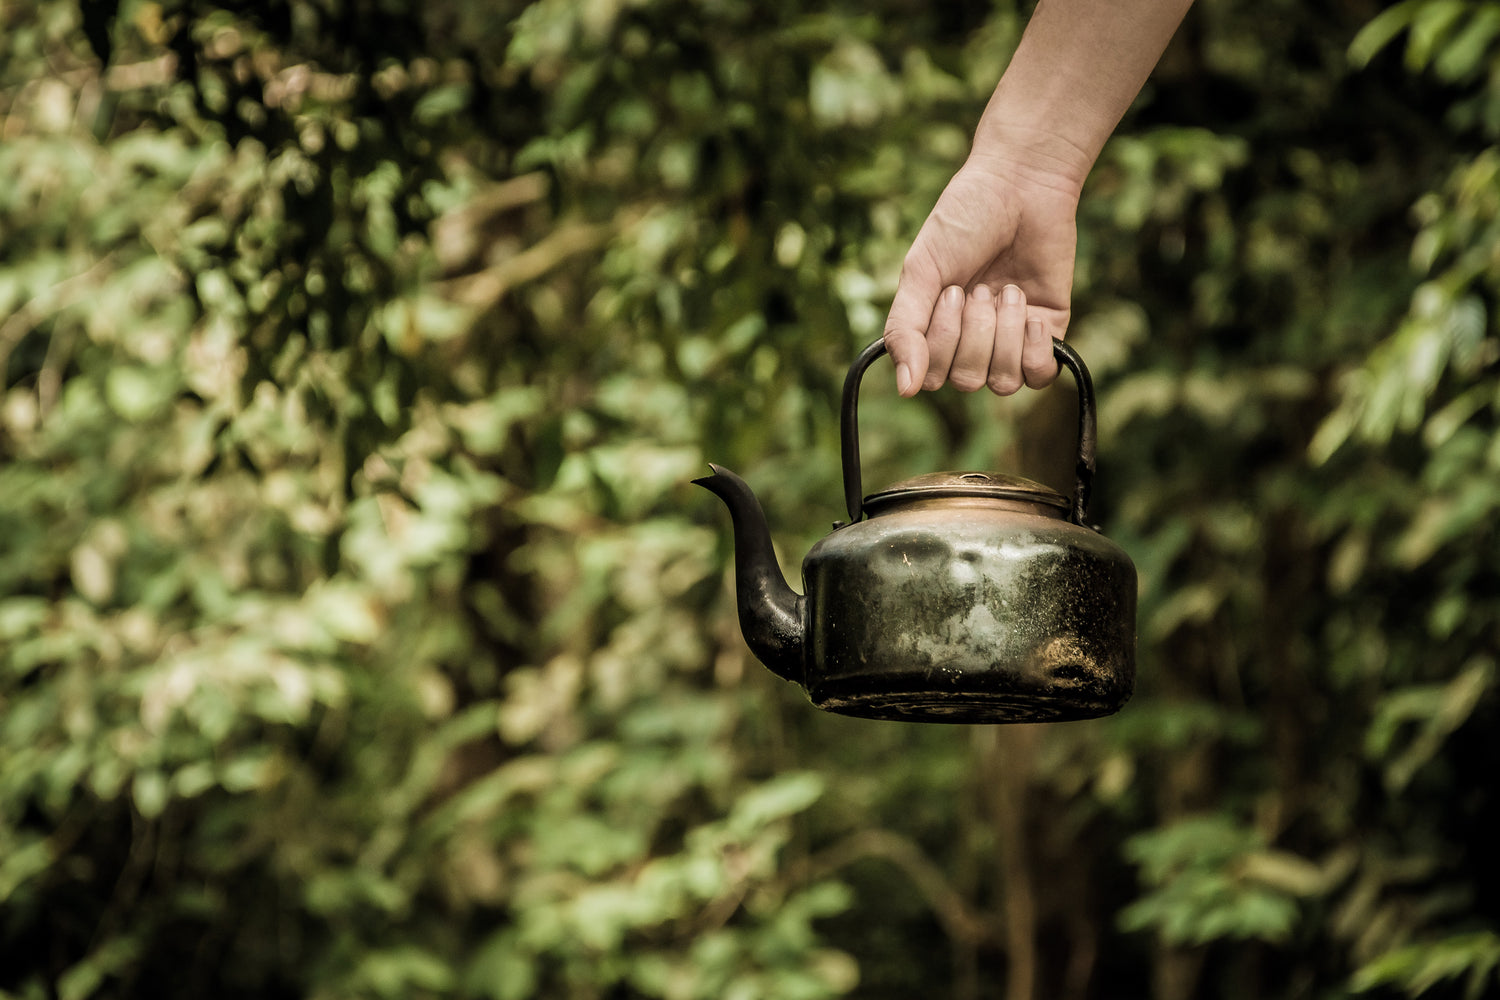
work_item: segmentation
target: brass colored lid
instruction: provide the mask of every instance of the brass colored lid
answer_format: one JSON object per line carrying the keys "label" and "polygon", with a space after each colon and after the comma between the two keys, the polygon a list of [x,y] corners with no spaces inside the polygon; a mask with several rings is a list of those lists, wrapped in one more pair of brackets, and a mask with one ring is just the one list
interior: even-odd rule
{"label": "brass colored lid", "polygon": [[943,497],[1004,499],[1046,505],[1065,511],[1069,510],[1069,501],[1056,491],[1040,483],[1017,476],[980,471],[956,471],[926,474],[901,481],[866,497],[864,503],[869,512],[914,500]]}

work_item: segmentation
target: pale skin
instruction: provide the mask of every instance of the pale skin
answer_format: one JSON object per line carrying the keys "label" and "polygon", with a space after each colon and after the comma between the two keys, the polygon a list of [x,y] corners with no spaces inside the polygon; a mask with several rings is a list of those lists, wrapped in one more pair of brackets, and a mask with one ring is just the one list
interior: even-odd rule
{"label": "pale skin", "polygon": [[946,187],[907,253],[884,333],[903,397],[950,383],[964,392],[987,387],[1001,396],[1050,384],[1058,374],[1051,339],[1064,337],[1070,320],[1078,201],[1085,180],[1102,147],[1145,82],[1192,0],[1040,0],[1013,58],[980,119],[969,157]]}

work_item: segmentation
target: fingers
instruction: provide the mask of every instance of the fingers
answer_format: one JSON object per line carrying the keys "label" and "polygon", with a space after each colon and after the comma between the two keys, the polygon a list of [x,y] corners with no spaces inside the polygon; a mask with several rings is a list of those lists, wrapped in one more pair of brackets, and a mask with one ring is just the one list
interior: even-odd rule
{"label": "fingers", "polygon": [[933,311],[926,338],[929,355],[928,369],[921,387],[933,391],[942,386],[949,377],[960,340],[967,323],[967,312],[963,290],[957,286],[950,286],[943,290]]}
{"label": "fingers", "polygon": [[993,392],[1002,396],[1010,395],[1020,389],[1023,383],[1021,373],[1022,341],[1026,318],[1026,299],[1021,289],[1012,283],[1002,289],[997,315],[996,341],[987,373],[987,383]]}
{"label": "fingers", "polygon": [[962,308],[962,327],[948,378],[959,391],[971,392],[985,386],[995,344],[997,313],[994,292],[986,285],[980,284],[970,291]]}
{"label": "fingers", "polygon": [[971,392],[987,385],[996,395],[1007,396],[1026,386],[1037,390],[1052,384],[1059,372],[1045,318],[1029,313],[1026,294],[1015,284],[1004,285],[998,297],[987,284],[978,284],[966,294],[959,286],[944,287],[930,306],[924,305],[914,283],[902,280],[883,336],[896,369],[898,393],[910,397],[923,389],[936,390],[949,381],[960,391]]}
{"label": "fingers", "polygon": [[1021,369],[1026,386],[1035,389],[1040,389],[1052,384],[1059,372],[1059,366],[1053,350],[1053,338],[1047,334],[1045,325],[1039,317],[1033,317],[1026,322],[1021,361]]}

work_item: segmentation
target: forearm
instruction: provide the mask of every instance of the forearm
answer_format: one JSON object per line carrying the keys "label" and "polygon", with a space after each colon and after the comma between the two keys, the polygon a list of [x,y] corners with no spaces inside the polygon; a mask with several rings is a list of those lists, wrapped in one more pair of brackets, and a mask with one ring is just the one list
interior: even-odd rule
{"label": "forearm", "polygon": [[[1049,176],[1053,183],[1080,187],[1103,146],[1148,77],[1190,5],[1191,0],[1040,0],[1018,47],[977,126],[973,156],[993,156]],[[1030,163],[1014,163],[1018,150],[1025,150]]]}

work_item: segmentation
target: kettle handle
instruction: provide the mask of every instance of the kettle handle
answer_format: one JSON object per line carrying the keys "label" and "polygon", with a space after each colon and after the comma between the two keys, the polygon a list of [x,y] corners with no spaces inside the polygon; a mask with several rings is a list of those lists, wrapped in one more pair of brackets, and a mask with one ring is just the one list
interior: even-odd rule
{"label": "kettle handle", "polygon": [[[1068,520],[1084,527],[1095,476],[1097,432],[1094,390],[1089,372],[1077,352],[1060,340],[1053,339],[1053,348],[1056,359],[1073,373],[1079,397],[1079,425],[1075,491]],[[851,366],[843,386],[841,416],[841,436],[844,492],[851,525],[863,517],[862,482],[859,451],[857,412],[860,382],[866,369],[887,351],[883,338],[873,342],[861,352]]]}

